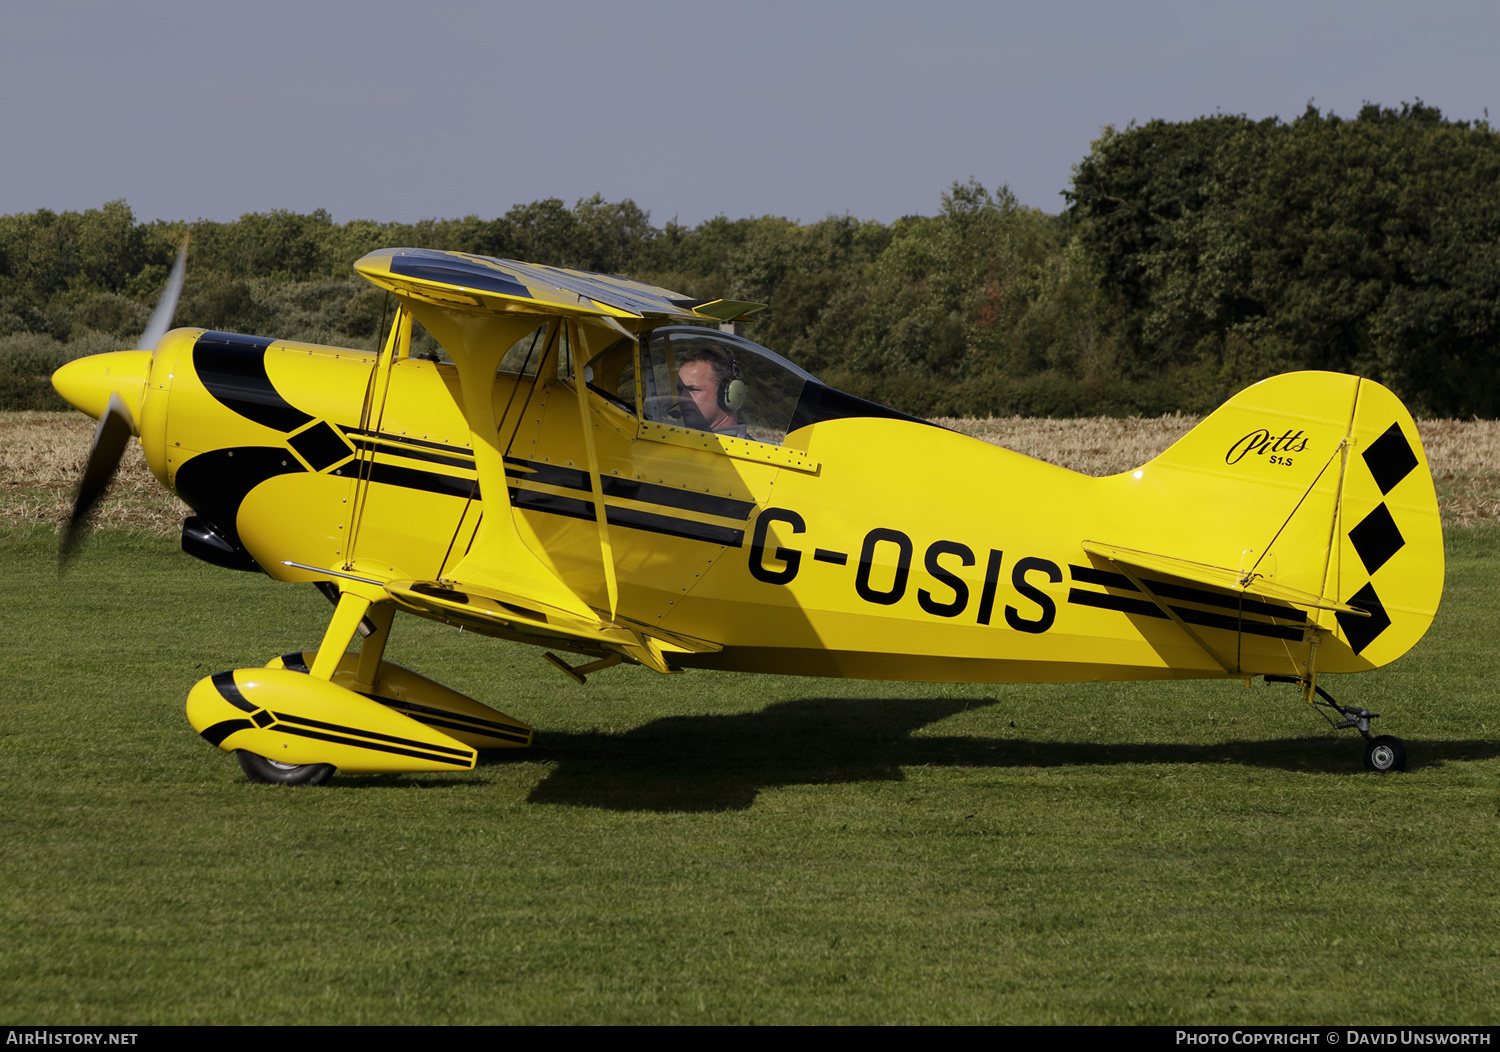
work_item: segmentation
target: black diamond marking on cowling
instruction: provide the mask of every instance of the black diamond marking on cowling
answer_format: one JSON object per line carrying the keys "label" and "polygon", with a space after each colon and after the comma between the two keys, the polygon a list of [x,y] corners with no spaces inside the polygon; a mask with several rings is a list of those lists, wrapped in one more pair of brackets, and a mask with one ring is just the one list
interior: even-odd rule
{"label": "black diamond marking on cowling", "polygon": [[1362,455],[1384,497],[1418,465],[1418,460],[1398,423],[1393,423]]}
{"label": "black diamond marking on cowling", "polygon": [[1340,627],[1354,652],[1359,654],[1392,623],[1370,582],[1347,600],[1349,605],[1370,611],[1370,617],[1362,617],[1338,611],[1335,616]]}
{"label": "black diamond marking on cowling", "polygon": [[289,440],[289,444],[316,471],[321,471],[351,455],[352,450],[337,432],[324,421],[318,423],[297,434]]}
{"label": "black diamond marking on cowling", "polygon": [[1349,532],[1349,537],[1369,574],[1373,574],[1405,545],[1405,541],[1385,505],[1380,504]]}

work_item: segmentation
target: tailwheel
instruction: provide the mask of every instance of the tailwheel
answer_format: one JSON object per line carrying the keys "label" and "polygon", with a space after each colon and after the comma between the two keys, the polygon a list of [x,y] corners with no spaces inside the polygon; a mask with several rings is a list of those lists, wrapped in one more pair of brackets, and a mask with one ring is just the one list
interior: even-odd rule
{"label": "tailwheel", "polygon": [[1391,771],[1405,771],[1407,762],[1405,746],[1401,739],[1392,736],[1382,735],[1372,739],[1367,743],[1364,755],[1365,769],[1379,773],[1385,773]]}
{"label": "tailwheel", "polygon": [[331,764],[306,764],[300,765],[288,764],[272,760],[240,748],[236,754],[243,771],[252,782],[264,784],[291,785],[321,785],[327,782],[336,771]]}
{"label": "tailwheel", "polygon": [[1341,705],[1312,679],[1287,675],[1265,674],[1263,678],[1268,682],[1296,684],[1302,691],[1304,699],[1316,709],[1335,730],[1356,729],[1365,739],[1364,766],[1371,772],[1405,771],[1407,762],[1405,745],[1401,739],[1388,735],[1372,736],[1370,732],[1371,721],[1380,715],[1360,707]]}

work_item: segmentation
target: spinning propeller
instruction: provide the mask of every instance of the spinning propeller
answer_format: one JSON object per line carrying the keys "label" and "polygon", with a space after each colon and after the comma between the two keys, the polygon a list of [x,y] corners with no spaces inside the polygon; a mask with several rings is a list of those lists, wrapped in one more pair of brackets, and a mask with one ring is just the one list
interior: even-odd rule
{"label": "spinning propeller", "polygon": [[[64,565],[75,555],[88,529],[90,515],[114,477],[130,437],[138,432],[138,424],[121,388],[134,394],[133,402],[138,409],[145,385],[145,376],[133,376],[143,364],[149,376],[149,361],[162,337],[170,329],[184,281],[187,243],[185,238],[163,292],[140,340],[140,351],[92,356],[67,364],[53,376],[54,387],[70,402],[100,419],[71,513],[63,531],[60,547],[60,560]],[[107,401],[97,415],[94,408],[107,392]]]}

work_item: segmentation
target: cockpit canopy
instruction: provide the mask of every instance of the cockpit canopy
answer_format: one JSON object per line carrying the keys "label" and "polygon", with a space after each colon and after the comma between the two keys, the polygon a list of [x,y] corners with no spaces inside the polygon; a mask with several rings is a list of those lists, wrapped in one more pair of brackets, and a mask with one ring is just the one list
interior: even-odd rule
{"label": "cockpit canopy", "polygon": [[913,419],[893,410],[832,390],[787,359],[744,338],[718,330],[688,326],[670,326],[653,329],[639,341],[642,367],[638,378],[636,367],[637,338],[622,338],[591,359],[585,366],[585,379],[592,390],[642,419],[662,424],[710,429],[698,417],[681,381],[684,364],[706,360],[713,364],[722,426],[713,429],[721,434],[780,446],[791,432],[819,420],[856,416],[869,416]]}

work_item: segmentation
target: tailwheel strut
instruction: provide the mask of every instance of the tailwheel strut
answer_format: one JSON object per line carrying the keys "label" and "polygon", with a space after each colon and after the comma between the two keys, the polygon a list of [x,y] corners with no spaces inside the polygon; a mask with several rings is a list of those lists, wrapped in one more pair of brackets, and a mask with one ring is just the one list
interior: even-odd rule
{"label": "tailwheel strut", "polygon": [[1317,710],[1335,730],[1357,729],[1365,740],[1364,763],[1367,770],[1378,773],[1405,770],[1407,761],[1405,744],[1401,739],[1387,735],[1372,736],[1369,723],[1380,716],[1364,708],[1342,705],[1312,679],[1289,675],[1266,674],[1263,678],[1267,682],[1296,684],[1302,691],[1305,700]]}

